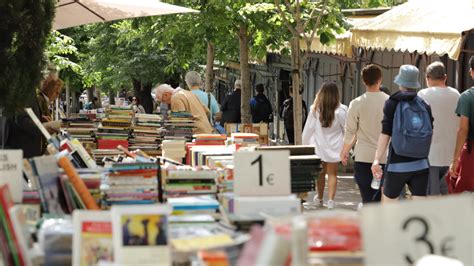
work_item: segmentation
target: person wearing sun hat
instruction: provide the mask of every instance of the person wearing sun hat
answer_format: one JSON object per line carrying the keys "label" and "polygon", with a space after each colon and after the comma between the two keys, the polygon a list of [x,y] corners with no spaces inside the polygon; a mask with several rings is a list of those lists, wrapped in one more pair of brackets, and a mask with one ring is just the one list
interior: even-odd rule
{"label": "person wearing sun hat", "polygon": [[[393,94],[385,103],[382,124],[382,131],[379,137],[377,148],[372,166],[373,176],[379,178],[384,177],[382,202],[387,202],[397,200],[406,183],[409,187],[414,199],[426,196],[429,173],[429,168],[428,155],[424,158],[416,158],[404,156],[397,154],[391,141],[392,133],[399,134],[393,131],[394,125],[394,119],[398,104],[404,101],[420,101],[422,106],[428,113],[432,129],[433,123],[433,118],[430,106],[417,96],[417,91],[421,86],[419,79],[419,72],[418,68],[412,65],[401,65],[398,75],[394,78],[394,83],[399,86],[399,91]],[[383,173],[380,164],[381,158],[386,154],[387,146],[389,146],[388,159],[385,173]]]}

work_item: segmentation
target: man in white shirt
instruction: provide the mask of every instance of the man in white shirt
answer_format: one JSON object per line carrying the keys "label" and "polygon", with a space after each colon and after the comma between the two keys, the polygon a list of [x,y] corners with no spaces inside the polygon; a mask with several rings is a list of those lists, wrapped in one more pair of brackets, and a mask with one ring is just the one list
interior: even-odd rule
{"label": "man in white shirt", "polygon": [[419,91],[418,95],[430,105],[434,119],[433,136],[429,156],[430,169],[429,170],[429,180],[427,190],[427,195],[431,195],[448,194],[448,189],[447,184],[444,178],[449,169],[456,141],[456,136],[453,132],[459,123],[459,119],[454,112],[460,95],[457,90],[446,85],[447,77],[445,67],[442,62],[434,62],[427,67],[426,72],[426,80],[428,88]]}

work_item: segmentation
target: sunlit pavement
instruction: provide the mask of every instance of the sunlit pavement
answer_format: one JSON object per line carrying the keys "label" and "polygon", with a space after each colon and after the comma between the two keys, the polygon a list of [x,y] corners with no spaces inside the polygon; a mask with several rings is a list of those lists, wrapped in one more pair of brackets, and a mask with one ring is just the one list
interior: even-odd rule
{"label": "sunlit pavement", "polygon": [[[361,202],[361,199],[359,191],[355,183],[353,176],[345,174],[346,175],[338,175],[338,181],[335,200],[336,204],[335,209],[343,209],[348,210],[357,211],[358,204]],[[326,185],[324,199],[324,206],[322,207],[311,205],[303,204],[303,212],[311,212],[324,209],[327,209],[327,202],[328,198],[327,193],[328,193],[327,180],[326,181]]]}

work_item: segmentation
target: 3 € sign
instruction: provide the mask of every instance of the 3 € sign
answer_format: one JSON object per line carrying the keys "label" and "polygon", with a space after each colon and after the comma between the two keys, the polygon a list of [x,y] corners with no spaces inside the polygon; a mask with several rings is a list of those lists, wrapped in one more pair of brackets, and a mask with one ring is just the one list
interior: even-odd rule
{"label": "3 \u20ac sign", "polygon": [[291,194],[291,179],[289,155],[289,151],[243,151],[234,153],[234,194],[237,196],[286,196]]}
{"label": "3 \u20ac sign", "polygon": [[369,206],[362,208],[362,226],[364,245],[365,264],[369,266],[382,265],[413,265],[425,255],[434,254],[459,260],[466,265],[474,265],[474,231],[473,227],[474,219],[474,195],[458,195],[439,198]]}

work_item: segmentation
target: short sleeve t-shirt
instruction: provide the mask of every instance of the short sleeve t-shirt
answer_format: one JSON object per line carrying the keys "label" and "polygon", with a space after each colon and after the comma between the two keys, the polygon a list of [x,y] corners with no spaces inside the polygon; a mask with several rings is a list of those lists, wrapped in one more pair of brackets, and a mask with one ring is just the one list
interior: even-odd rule
{"label": "short sleeve t-shirt", "polygon": [[468,139],[470,140],[474,140],[474,88],[470,88],[461,94],[455,112],[458,116],[464,116],[468,118],[469,118],[469,130]]}

